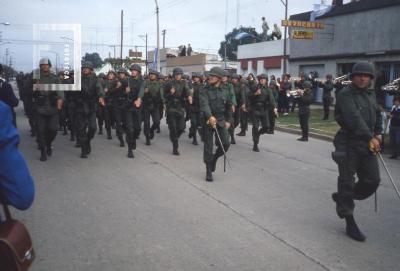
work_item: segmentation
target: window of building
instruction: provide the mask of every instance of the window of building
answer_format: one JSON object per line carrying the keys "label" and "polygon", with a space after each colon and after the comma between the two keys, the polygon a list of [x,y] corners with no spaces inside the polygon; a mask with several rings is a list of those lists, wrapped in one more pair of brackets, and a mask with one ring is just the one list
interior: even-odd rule
{"label": "window of building", "polygon": [[353,67],[355,63],[341,63],[337,64],[337,76],[340,76],[345,75],[351,73]]}

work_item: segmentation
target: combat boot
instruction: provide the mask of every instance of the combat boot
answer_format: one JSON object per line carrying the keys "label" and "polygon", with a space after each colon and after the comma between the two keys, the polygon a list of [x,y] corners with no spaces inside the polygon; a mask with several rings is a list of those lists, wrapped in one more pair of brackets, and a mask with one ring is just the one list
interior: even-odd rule
{"label": "combat boot", "polygon": [[128,156],[127,154],[128,158],[134,158],[134,156],[132,148],[129,148],[128,151]]}
{"label": "combat boot", "polygon": [[100,126],[99,129],[98,135],[102,135],[103,133],[103,127]]}
{"label": "combat boot", "polygon": [[41,149],[41,152],[40,161],[46,161],[47,159],[47,155],[45,149],[43,149],[45,148]]}
{"label": "combat boot", "polygon": [[87,146],[87,154],[90,154],[91,152],[91,146],[90,141],[88,141]]}
{"label": "combat boot", "polygon": [[211,182],[213,181],[212,170],[212,164],[210,163],[206,163],[206,180],[207,182]]}
{"label": "combat boot", "polygon": [[118,138],[120,142],[120,147],[125,147],[125,144],[122,136],[118,136]]}
{"label": "combat boot", "polygon": [[253,147],[253,151],[256,152],[260,152],[259,148],[258,147],[258,143],[254,143]]}
{"label": "combat boot", "polygon": [[361,242],[364,242],[366,239],[366,237],[361,231],[358,227],[353,216],[354,215],[350,215],[345,217],[346,223],[346,234],[351,238],[354,240]]}
{"label": "combat boot", "polygon": [[82,145],[81,149],[81,153],[80,157],[85,159],[86,158],[88,157],[87,148],[85,145]]}
{"label": "combat boot", "polygon": [[236,143],[235,138],[233,133],[232,132],[231,139],[231,144],[235,145]]}
{"label": "combat boot", "polygon": [[75,136],[73,132],[71,130],[70,141],[74,142],[75,140]]}
{"label": "combat boot", "polygon": [[48,144],[46,148],[47,157],[48,155],[50,157],[52,154],[52,148],[51,144]]}
{"label": "combat boot", "polygon": [[197,136],[195,135],[193,136],[193,140],[192,144],[197,146],[198,144],[197,140]]}
{"label": "combat boot", "polygon": [[178,140],[175,140],[173,143],[173,155],[179,156],[180,154],[178,150],[179,144],[178,145]]}
{"label": "combat boot", "polygon": [[144,143],[148,146],[152,145],[151,144],[150,136],[149,138],[147,135],[146,139],[146,143]]}
{"label": "combat boot", "polygon": [[241,130],[241,132],[235,135],[240,136],[246,136],[246,131],[245,130]]}
{"label": "combat boot", "polygon": [[110,140],[112,139],[111,130],[112,129],[107,129],[107,139]]}

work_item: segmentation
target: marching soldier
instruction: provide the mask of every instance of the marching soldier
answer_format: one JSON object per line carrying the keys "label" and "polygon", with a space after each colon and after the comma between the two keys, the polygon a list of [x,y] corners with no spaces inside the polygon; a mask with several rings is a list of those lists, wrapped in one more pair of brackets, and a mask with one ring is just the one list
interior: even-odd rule
{"label": "marching soldier", "polygon": [[[206,121],[203,128],[204,142],[203,160],[206,165],[206,181],[212,182],[213,180],[212,172],[215,171],[218,158],[223,155],[228,150],[230,145],[229,138],[229,134],[228,130],[232,122],[232,102],[230,93],[226,87],[222,87],[221,82],[222,78],[224,75],[224,70],[218,67],[213,67],[209,73],[209,82],[200,93],[200,109]],[[213,149],[214,139],[213,135],[214,131],[219,134],[219,139],[216,134],[217,149],[215,154],[213,154]]]}
{"label": "marching soldier", "polygon": [[[98,134],[101,135],[103,134],[103,129],[105,114],[105,106],[100,104],[99,103],[96,114],[98,126],[99,129]],[[104,73],[100,73],[98,76],[99,83],[101,84],[103,90],[105,89],[106,81],[106,76]]]}
{"label": "marching soldier", "polygon": [[173,145],[173,155],[179,155],[178,149],[179,145],[178,140],[184,130],[185,126],[185,104],[187,99],[191,105],[192,99],[191,92],[185,80],[182,79],[183,70],[177,66],[173,71],[173,75],[174,79],[169,83],[167,84],[166,89],[164,93],[165,97],[168,127],[170,132],[170,139]]}
{"label": "marching soldier", "polygon": [[253,126],[252,130],[253,142],[253,151],[258,152],[260,151],[258,147],[260,135],[267,133],[270,128],[270,124],[268,112],[271,108],[274,110],[275,114],[277,114],[277,110],[275,100],[272,91],[268,87],[268,76],[265,74],[261,74],[258,76],[259,84],[254,86],[253,86],[249,94],[249,104],[250,110]]}
{"label": "marching soldier", "polygon": [[136,148],[136,141],[139,136],[141,131],[142,111],[142,103],[143,93],[141,92],[141,88],[143,83],[143,79],[141,73],[141,66],[137,64],[133,64],[130,68],[131,74],[128,81],[129,87],[128,102],[128,106],[126,114],[126,139],[128,146],[128,158],[134,158],[133,150],[137,149]]}
{"label": "marching soldier", "polygon": [[198,129],[200,126],[200,93],[203,87],[202,78],[202,74],[200,73],[193,73],[192,76],[193,84],[192,82],[193,90],[193,102],[191,106],[190,104],[190,116],[191,126],[189,130],[189,138],[193,138],[192,143],[194,145],[198,145],[197,138],[197,133]]}
{"label": "marching soldier", "polygon": [[246,112],[246,87],[240,81],[240,76],[237,74],[233,74],[232,77],[232,84],[237,104],[236,103],[235,109],[233,114],[234,116],[234,121],[230,128],[231,141],[235,141],[234,138],[234,131],[237,126],[241,123],[241,132],[236,135],[241,136],[246,133],[245,132],[246,130],[246,126],[245,122],[247,121],[247,116],[245,116]]}
{"label": "marching soldier", "polygon": [[[269,108],[268,112],[270,123],[270,127],[268,131],[266,132],[269,134],[274,134],[275,126],[276,122],[276,118],[278,117],[279,112],[275,112],[274,109],[275,108]],[[272,92],[274,97],[275,103],[277,106],[279,103],[279,87],[280,87],[276,81],[275,80],[271,80],[269,84],[269,88],[270,88]]]}
{"label": "marching soldier", "polygon": [[331,94],[334,88],[333,80],[332,79],[332,75],[328,74],[326,77],[326,82],[318,84],[320,85],[318,86],[323,88],[323,101],[324,115],[323,120],[329,120],[330,106],[332,102],[332,96]]}
{"label": "marching soldier", "polygon": [[49,89],[47,84],[60,84],[58,77],[50,71],[51,64],[50,60],[46,58],[42,58],[39,63],[40,70],[35,72],[34,77],[33,96],[36,109],[37,127],[37,139],[41,153],[40,161],[46,161],[48,156],[52,156],[52,145],[51,145],[57,134],[59,119],[58,111],[62,108],[64,96],[63,92],[53,89]]}
{"label": "marching soldier", "polygon": [[311,89],[313,84],[309,81],[305,81],[302,85],[304,89],[302,90],[298,90],[300,96],[296,99],[298,103],[299,107],[299,119],[300,125],[302,132],[302,137],[297,140],[299,141],[308,142],[309,125],[310,109],[310,105],[312,102],[312,93]]}
{"label": "marching soldier", "polygon": [[114,70],[110,70],[107,74],[107,80],[105,86],[104,93],[105,91],[105,103],[106,101],[105,110],[105,126],[107,134],[107,139],[110,140],[112,139],[111,130],[111,128],[114,122],[114,105],[116,97],[115,93],[117,89],[121,88],[121,84],[118,79],[117,76],[116,72]]}
{"label": "marching soldier", "polygon": [[[233,86],[229,79],[230,79],[230,75],[229,71],[225,70],[224,71],[224,75],[222,78],[221,86],[224,87],[226,87],[229,93],[231,98],[232,108],[233,113],[235,113],[237,102],[234,89],[233,90]],[[231,144],[236,144],[235,138],[234,135],[234,129],[230,129],[233,127],[233,123],[232,122],[229,131],[230,138],[231,142]]]}
{"label": "marching soldier", "polygon": [[[143,96],[143,106],[144,128],[144,134],[146,138],[146,145],[151,145],[151,141],[154,137],[154,132],[160,125],[160,113],[159,109],[160,105],[164,103],[163,99],[163,95],[162,86],[158,80],[158,72],[154,70],[150,69],[149,72],[149,79],[144,82],[141,89],[141,92]],[[153,122],[150,128],[150,116]]]}
{"label": "marching soldier", "polygon": [[[374,70],[372,65],[367,62],[358,62],[353,68],[350,78],[352,83],[341,90],[339,94],[335,109],[335,118],[341,128],[336,135],[334,140],[335,150],[331,156],[338,165],[339,172],[338,183],[338,192],[331,195],[336,204],[336,209],[338,216],[346,221],[346,232],[348,236],[357,241],[365,241],[366,238],[357,225],[353,215],[355,205],[353,200],[363,200],[374,194],[379,186],[380,180],[379,167],[377,158],[375,154],[380,151],[380,147],[382,127],[381,122],[381,115],[376,100],[375,90],[369,89],[371,81],[374,77]],[[358,182],[355,182],[355,173],[358,177]]]}
{"label": "marching soldier", "polygon": [[93,64],[87,60],[82,66],[82,75],[81,84],[82,88],[76,101],[77,105],[76,110],[76,119],[77,139],[81,148],[81,158],[86,158],[91,152],[91,147],[90,142],[94,136],[97,128],[96,119],[97,104],[99,103],[103,106],[105,105],[104,98],[104,93],[101,85],[93,71]]}

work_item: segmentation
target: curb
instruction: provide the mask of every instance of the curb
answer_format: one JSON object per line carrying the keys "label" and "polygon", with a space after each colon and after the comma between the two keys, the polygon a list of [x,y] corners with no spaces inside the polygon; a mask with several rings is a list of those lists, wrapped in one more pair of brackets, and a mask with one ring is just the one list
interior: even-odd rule
{"label": "curb", "polygon": [[[302,134],[300,130],[295,129],[277,125],[275,128],[275,130],[282,132],[293,134],[301,135]],[[309,132],[309,137],[317,139],[326,141],[331,142],[333,141],[333,137],[331,136],[315,133],[313,132]]]}

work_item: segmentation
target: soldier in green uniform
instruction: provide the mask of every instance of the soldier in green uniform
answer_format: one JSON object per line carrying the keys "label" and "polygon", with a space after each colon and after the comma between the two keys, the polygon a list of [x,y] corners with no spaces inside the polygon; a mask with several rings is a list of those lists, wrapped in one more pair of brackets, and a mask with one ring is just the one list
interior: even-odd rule
{"label": "soldier in green uniform", "polygon": [[141,88],[143,84],[143,79],[141,73],[141,66],[137,64],[133,64],[130,68],[131,74],[128,81],[129,90],[128,99],[128,105],[126,113],[126,139],[128,147],[128,158],[134,158],[133,150],[137,149],[136,148],[136,141],[139,136],[141,131],[142,107],[142,103],[143,93],[141,92]]}
{"label": "soldier in green uniform", "polygon": [[332,102],[332,96],[331,94],[334,88],[334,84],[332,79],[332,75],[328,74],[326,77],[326,81],[322,83],[319,83],[319,87],[323,88],[323,101],[324,115],[323,120],[329,120],[330,106]]}
{"label": "soldier in green uniform", "polygon": [[[224,74],[224,70],[218,67],[213,67],[209,73],[209,82],[200,93],[200,110],[205,118],[203,130],[204,147],[203,160],[206,165],[206,181],[212,182],[213,180],[212,172],[215,171],[218,158],[224,154],[224,150],[227,151],[230,145],[229,138],[229,134],[228,130],[232,122],[232,102],[231,95],[226,87],[221,86],[221,81]],[[217,131],[223,144],[222,146],[218,139],[216,134],[215,136],[215,140],[217,144],[217,149],[214,155],[213,153],[214,139],[214,130]]]}
{"label": "soldier in green uniform", "polygon": [[[353,200],[363,200],[374,194],[379,186],[380,180],[379,167],[377,158],[375,154],[380,151],[381,135],[382,131],[381,116],[376,100],[376,96],[374,90],[369,88],[374,77],[374,70],[372,64],[365,62],[358,62],[353,68],[350,78],[352,83],[341,90],[339,94],[335,109],[335,119],[341,127],[334,139],[335,152],[332,153],[332,157],[338,165],[339,172],[338,183],[338,192],[331,195],[336,204],[336,209],[338,216],[346,221],[346,231],[348,236],[357,241],[365,241],[366,237],[357,226],[353,214],[355,205]],[[358,182],[355,182],[355,173],[358,177]]]}
{"label": "soldier in green uniform", "polygon": [[40,69],[35,71],[33,77],[34,82],[33,89],[34,93],[33,94],[36,110],[37,128],[37,141],[41,152],[40,161],[46,161],[48,156],[52,156],[52,145],[51,145],[57,134],[59,122],[58,110],[62,108],[64,96],[63,92],[57,90],[48,84],[60,84],[58,77],[50,71],[51,64],[50,60],[46,58],[42,58],[39,63]]}
{"label": "soldier in green uniform", "polygon": [[313,98],[311,88],[312,88],[312,84],[310,81],[306,81],[302,84],[303,90],[299,89],[298,92],[299,92],[299,96],[300,97],[296,98],[298,104],[299,110],[299,119],[300,125],[302,132],[302,137],[297,140],[300,141],[307,142],[308,140],[309,128],[310,106]]}
{"label": "soldier in green uniform", "polygon": [[117,77],[117,73],[113,70],[110,70],[107,74],[107,80],[105,84],[104,93],[105,91],[105,103],[106,101],[105,110],[105,126],[107,134],[107,139],[111,140],[112,138],[111,132],[111,128],[114,122],[114,105],[116,97],[115,93],[117,89],[121,88],[122,86]]}
{"label": "soldier in green uniform", "polygon": [[81,90],[76,100],[76,115],[75,117],[77,133],[77,140],[81,148],[81,158],[86,158],[91,152],[91,147],[90,142],[93,138],[95,134],[97,126],[96,121],[96,114],[98,103],[105,106],[103,89],[97,77],[93,71],[93,65],[90,61],[85,61],[82,66]]}
{"label": "soldier in green uniform", "polygon": [[[237,103],[237,101],[234,89],[232,84],[230,80],[230,75],[229,71],[225,70],[224,71],[224,76],[222,77],[221,86],[227,88],[231,98],[232,108],[232,110],[235,114]],[[233,144],[237,144],[236,143],[234,135],[234,127],[233,129],[234,123],[232,122],[230,127],[229,132],[231,142],[229,143]],[[232,120],[233,122],[233,117]]]}
{"label": "soldier in green uniform", "polygon": [[[232,77],[231,81],[237,104],[236,105],[234,111],[234,121],[230,128],[231,140],[235,141],[234,138],[234,129],[242,122],[241,117],[245,118],[244,114],[247,112],[245,112],[246,92],[246,86],[240,82],[240,76],[237,74],[233,74]],[[239,135],[240,137],[240,132]]]}
{"label": "soldier in green uniform", "polygon": [[270,127],[270,124],[268,112],[272,107],[276,115],[277,113],[276,103],[272,91],[268,87],[268,75],[265,74],[261,74],[258,76],[259,84],[255,85],[251,88],[248,99],[249,99],[249,109],[253,125],[252,131],[253,141],[253,151],[260,152],[258,147],[260,135],[267,133]]}
{"label": "soldier in green uniform", "polygon": [[192,95],[190,90],[186,82],[182,77],[183,71],[181,68],[177,67],[173,69],[173,75],[174,79],[167,84],[164,92],[164,96],[166,104],[167,122],[170,134],[170,139],[173,145],[173,155],[179,155],[178,146],[179,148],[178,140],[184,130],[185,126],[185,104],[187,100],[191,105],[192,101]]}
{"label": "soldier in green uniform", "polygon": [[[151,145],[151,141],[154,137],[154,133],[157,128],[160,124],[160,113],[159,109],[160,105],[164,103],[163,99],[163,93],[162,86],[158,80],[158,72],[154,70],[150,69],[149,72],[149,79],[144,81],[141,90],[143,97],[143,106],[144,128],[144,134],[146,138],[146,145]],[[150,117],[152,120],[152,125],[150,128]]]}
{"label": "soldier in green uniform", "polygon": [[193,83],[192,81],[193,97],[193,102],[189,109],[191,126],[189,130],[189,138],[192,138],[192,144],[194,145],[198,145],[197,138],[197,132],[199,128],[201,123],[200,120],[200,93],[203,87],[202,78],[202,74],[200,73],[194,72],[193,74],[192,72],[192,77]]}
{"label": "soldier in green uniform", "polygon": [[[158,78],[160,83],[162,87],[163,90],[167,82],[168,76],[165,76],[160,73],[159,72]],[[160,116],[160,122],[161,122],[164,116],[164,104],[160,104],[159,108]],[[159,133],[161,132],[160,124],[159,124],[157,128],[156,127],[156,132]]]}
{"label": "soldier in green uniform", "polygon": [[[98,134],[101,135],[103,134],[104,119],[105,111],[105,106],[100,104],[99,105],[97,109],[96,115],[98,127],[99,129]],[[106,76],[104,73],[100,73],[98,76],[98,78],[99,82],[102,87],[103,91],[104,90],[106,82]]]}

